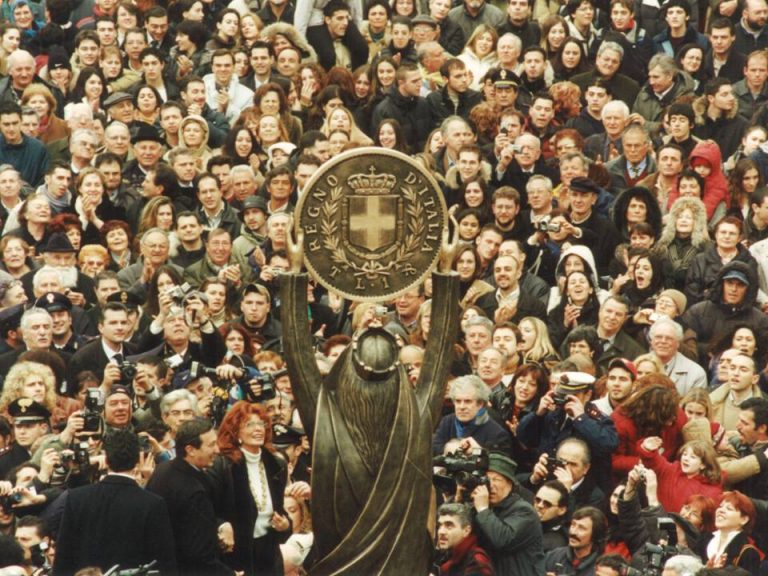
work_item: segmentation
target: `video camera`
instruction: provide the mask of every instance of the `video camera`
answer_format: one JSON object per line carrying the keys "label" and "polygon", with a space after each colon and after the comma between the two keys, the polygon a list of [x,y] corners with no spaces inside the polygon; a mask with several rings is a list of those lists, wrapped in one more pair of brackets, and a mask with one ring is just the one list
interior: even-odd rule
{"label": "video camera", "polygon": [[675,523],[671,518],[657,518],[657,527],[660,534],[659,541],[656,545],[648,541],[636,554],[641,556],[644,560],[644,564],[643,568],[636,568],[628,566],[619,572],[621,576],[659,576],[663,571],[664,565],[668,559],[680,553],[677,544],[677,531]]}
{"label": "video camera", "polygon": [[445,474],[434,474],[434,484],[444,492],[454,492],[456,486],[462,487],[467,494],[471,493],[475,488],[481,485],[489,486],[489,480],[486,474],[489,466],[489,457],[487,451],[481,448],[477,448],[467,453],[459,449],[451,453],[434,457],[433,465],[445,468]]}

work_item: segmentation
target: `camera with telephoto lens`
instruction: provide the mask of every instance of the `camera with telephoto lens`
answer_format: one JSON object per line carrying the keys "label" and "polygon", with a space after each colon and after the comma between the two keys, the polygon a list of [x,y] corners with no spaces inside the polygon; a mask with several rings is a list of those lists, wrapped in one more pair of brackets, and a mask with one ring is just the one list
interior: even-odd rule
{"label": "camera with telephoto lens", "polygon": [[63,451],[60,458],[62,466],[73,466],[83,470],[87,469],[90,465],[89,443],[85,441],[79,442],[75,441],[70,446],[68,451]]}
{"label": "camera with telephoto lens", "polygon": [[[275,372],[262,372],[253,368],[247,368],[245,376],[238,381],[242,394],[250,402],[257,403],[276,398],[276,388],[275,381],[288,373],[287,369],[279,370]],[[256,384],[261,386],[261,391],[259,395],[254,394],[251,385]]]}
{"label": "camera with telephoto lens", "polygon": [[102,418],[103,398],[98,388],[92,388],[87,391],[85,402],[85,407],[83,411],[83,418],[84,422],[82,432],[96,433],[102,429]]}
{"label": "camera with telephoto lens", "polygon": [[433,458],[433,465],[445,468],[445,474],[435,474],[435,484],[442,488],[447,488],[446,492],[452,492],[455,486],[461,486],[467,495],[480,485],[489,486],[487,474],[489,463],[488,452],[481,448],[476,448],[467,453],[459,449],[453,452]]}
{"label": "camera with telephoto lens", "polygon": [[554,232],[559,232],[561,227],[559,223],[552,223],[550,218],[544,218],[534,223],[535,230],[541,232],[545,233]]}

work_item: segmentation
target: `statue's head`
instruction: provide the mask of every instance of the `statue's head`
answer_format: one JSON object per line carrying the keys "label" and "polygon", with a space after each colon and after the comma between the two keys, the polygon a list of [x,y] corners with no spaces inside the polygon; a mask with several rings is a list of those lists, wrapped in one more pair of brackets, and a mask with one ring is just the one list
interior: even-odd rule
{"label": "statue's head", "polygon": [[359,377],[366,381],[379,381],[387,379],[398,371],[400,348],[394,336],[386,330],[380,327],[370,327],[354,335],[351,346],[352,363]]}

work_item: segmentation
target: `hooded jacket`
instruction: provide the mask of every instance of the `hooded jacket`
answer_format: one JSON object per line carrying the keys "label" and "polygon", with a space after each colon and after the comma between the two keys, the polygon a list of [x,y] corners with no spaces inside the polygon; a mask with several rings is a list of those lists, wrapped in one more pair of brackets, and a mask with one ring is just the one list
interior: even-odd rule
{"label": "hooded jacket", "polygon": [[[695,256],[688,270],[684,292],[688,300],[689,307],[694,304],[713,297],[720,297],[722,286],[718,283],[722,269],[727,268],[725,267],[714,243]],[[728,265],[738,262],[746,263],[755,276],[754,289],[757,293],[757,282],[756,278],[757,264],[750,252],[742,245],[738,245],[738,253]]]}
{"label": "hooded jacket", "polygon": [[[682,323],[695,333],[701,350],[739,326],[747,326],[752,330],[758,341],[765,342],[768,337],[768,317],[755,307],[758,287],[756,263],[747,250],[743,250],[735,260],[722,267],[717,276],[707,300],[702,301],[689,308],[682,317]],[[738,305],[728,305],[723,300],[723,277],[729,272],[734,270],[745,274],[749,281],[749,285],[743,301]],[[744,261],[744,252],[752,260],[748,262]]]}
{"label": "hooded jacket", "polygon": [[[586,245],[574,245],[563,251],[562,250],[555,272],[555,277],[565,276],[564,265],[566,258],[571,255],[579,256],[588,268],[591,284],[595,287],[598,300],[601,304],[611,293],[599,288],[599,279],[593,253]],[[550,294],[547,307],[548,314],[561,303],[562,298],[562,294],[557,284],[550,289]]]}
{"label": "hooded jacket", "polygon": [[631,199],[636,198],[640,198],[647,207],[646,222],[654,229],[656,238],[660,236],[662,225],[662,217],[660,208],[657,200],[649,190],[643,187],[634,187],[626,190],[619,194],[612,208],[612,217],[614,224],[621,235],[623,241],[629,240],[629,226],[626,219],[626,213]]}
{"label": "hooded jacket", "polygon": [[[707,218],[711,219],[717,207],[722,201],[727,209],[730,205],[728,191],[728,182],[721,169],[722,163],[722,157],[720,149],[716,143],[709,141],[704,141],[696,145],[689,157],[689,162],[692,166],[695,159],[701,159],[707,162],[711,168],[711,172],[705,179],[705,186],[702,199],[705,205],[707,212]],[[680,195],[678,191],[674,190],[672,194]]]}
{"label": "hooded jacket", "polygon": [[[265,27],[262,31],[261,35],[264,40],[270,43],[274,41],[275,36],[279,34],[289,40],[289,42],[298,48],[302,54],[302,64],[318,62],[315,49],[310,45],[302,34],[299,34],[295,27],[290,24],[281,22],[278,22]],[[299,9],[297,5],[297,17],[299,13]]]}
{"label": "hooded jacket", "polygon": [[[209,127],[207,121],[202,116],[190,114],[183,119],[180,124],[178,133],[179,141],[179,147],[184,147],[192,151],[197,161],[199,171],[204,171],[208,160],[212,157],[212,152],[208,144],[210,133]],[[191,123],[196,123],[203,128],[203,140],[199,146],[193,147],[186,142],[183,133],[184,127]]]}

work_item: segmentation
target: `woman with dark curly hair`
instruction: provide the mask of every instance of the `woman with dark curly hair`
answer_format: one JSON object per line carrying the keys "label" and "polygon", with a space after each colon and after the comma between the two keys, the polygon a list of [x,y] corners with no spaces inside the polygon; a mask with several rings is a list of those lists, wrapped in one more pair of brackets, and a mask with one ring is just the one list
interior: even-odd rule
{"label": "woman with dark curly hair", "polygon": [[233,405],[222,421],[218,435],[219,449],[228,466],[232,481],[234,501],[234,514],[233,524],[235,544],[232,555],[235,570],[241,570],[250,575],[269,576],[283,574],[283,563],[279,545],[291,535],[291,523],[284,509],[284,495],[287,482],[287,469],[285,461],[280,457],[272,444],[272,433],[271,418],[263,405],[240,401]]}
{"label": "woman with dark curly hair", "polygon": [[652,436],[660,437],[664,448],[664,455],[670,462],[682,444],[682,429],[687,420],[684,411],[679,406],[679,395],[674,387],[654,385],[643,388],[638,380],[639,390],[614,411],[611,416],[614,422],[619,439],[619,444],[612,457],[612,469],[615,478],[623,478],[639,461],[638,440]]}

